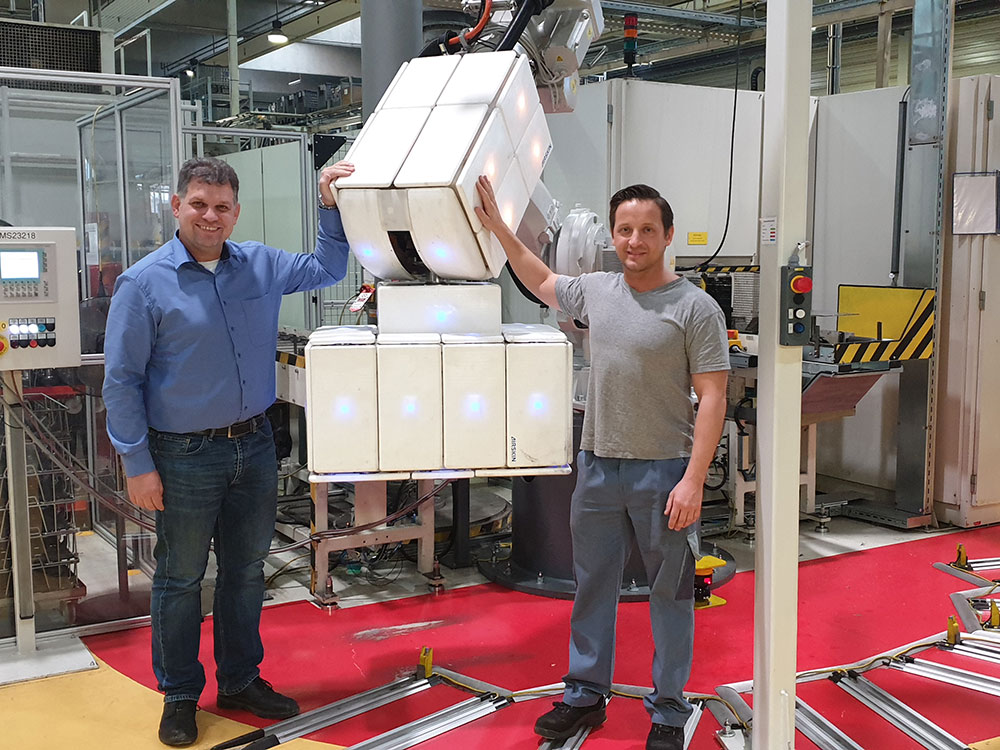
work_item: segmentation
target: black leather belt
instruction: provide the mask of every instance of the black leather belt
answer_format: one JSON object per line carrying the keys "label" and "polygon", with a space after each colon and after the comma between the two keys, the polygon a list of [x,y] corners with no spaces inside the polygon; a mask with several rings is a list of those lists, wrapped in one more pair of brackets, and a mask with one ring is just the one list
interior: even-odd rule
{"label": "black leather belt", "polygon": [[213,428],[194,432],[189,434],[204,435],[211,438],[218,437],[236,438],[254,433],[262,427],[266,418],[264,414],[259,414],[244,421],[232,424],[227,427]]}

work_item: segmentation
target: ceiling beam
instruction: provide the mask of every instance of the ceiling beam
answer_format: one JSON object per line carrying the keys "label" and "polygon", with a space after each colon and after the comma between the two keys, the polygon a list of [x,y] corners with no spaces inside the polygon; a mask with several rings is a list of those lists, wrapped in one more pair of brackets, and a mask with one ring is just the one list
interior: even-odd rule
{"label": "ceiling beam", "polygon": [[111,31],[118,36],[156,14],[165,8],[173,4],[176,0],[114,0],[99,10],[101,28]]}
{"label": "ceiling beam", "polygon": [[[893,13],[912,10],[915,0],[836,0],[827,4],[815,5],[813,13],[814,25],[823,26],[839,23],[849,23],[877,18],[881,13]],[[685,58],[735,46],[735,39],[706,38],[690,43],[669,43],[658,50],[643,54],[642,48],[639,49],[641,64],[647,64]],[[624,62],[620,59],[612,59],[591,67],[581,68],[580,75],[595,75],[625,68]],[[742,44],[762,42],[766,39],[766,30],[759,28],[740,35]],[[955,0],[959,5],[966,0]]]}
{"label": "ceiling beam", "polygon": [[[338,2],[322,6],[309,13],[282,24],[282,29],[289,39],[289,43],[306,40],[311,36],[360,17],[361,11],[360,0],[340,0]],[[240,65],[279,48],[267,40],[267,32],[258,35],[248,39],[238,45]],[[224,47],[221,52],[206,60],[204,64],[219,65],[226,65],[228,61],[228,53]]]}
{"label": "ceiling beam", "polygon": [[715,24],[731,26],[739,26],[747,28],[764,27],[764,22],[747,16],[739,19],[734,15],[701,11],[687,10],[644,3],[602,0],[601,4],[602,10],[617,13],[634,13],[646,16],[652,16],[699,22],[705,24]]}

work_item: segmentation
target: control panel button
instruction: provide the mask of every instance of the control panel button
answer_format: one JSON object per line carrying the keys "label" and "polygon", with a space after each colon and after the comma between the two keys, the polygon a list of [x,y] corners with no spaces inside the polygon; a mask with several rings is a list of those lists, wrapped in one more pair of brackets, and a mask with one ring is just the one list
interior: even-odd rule
{"label": "control panel button", "polygon": [[28,342],[30,348],[37,348],[39,342],[35,339],[33,339]]}
{"label": "control panel button", "polygon": [[792,277],[790,281],[790,287],[793,292],[797,294],[806,294],[813,290],[813,280],[807,276],[799,274]]}

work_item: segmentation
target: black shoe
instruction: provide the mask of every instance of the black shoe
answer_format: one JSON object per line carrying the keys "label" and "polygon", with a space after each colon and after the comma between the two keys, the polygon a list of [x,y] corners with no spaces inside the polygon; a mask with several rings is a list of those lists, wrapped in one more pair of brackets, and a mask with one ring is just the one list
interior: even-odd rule
{"label": "black shoe", "polygon": [[231,695],[217,694],[217,704],[219,708],[245,710],[261,718],[276,719],[285,719],[299,714],[300,708],[296,701],[274,691],[270,683],[258,677],[241,691]]}
{"label": "black shoe", "polygon": [[193,744],[197,739],[198,732],[195,715],[197,710],[197,702],[192,700],[179,700],[165,703],[158,732],[158,737],[161,743],[171,746],[187,746]]}
{"label": "black shoe", "polygon": [[663,724],[653,723],[646,744],[646,750],[684,750],[684,728],[665,725]]}
{"label": "black shoe", "polygon": [[562,702],[553,703],[554,708],[542,716],[536,721],[534,729],[535,733],[544,738],[552,740],[564,740],[572,736],[583,727],[598,727],[606,721],[605,699],[603,695],[596,704],[578,707],[572,706]]}

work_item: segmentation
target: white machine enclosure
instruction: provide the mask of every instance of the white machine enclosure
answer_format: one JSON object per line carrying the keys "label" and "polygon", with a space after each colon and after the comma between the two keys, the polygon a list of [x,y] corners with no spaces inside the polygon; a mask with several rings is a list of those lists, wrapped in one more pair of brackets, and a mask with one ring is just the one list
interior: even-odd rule
{"label": "white machine enclosure", "polygon": [[442,416],[442,358],[439,334],[385,334],[380,331],[377,342],[379,438],[378,443],[378,463],[380,471],[421,470],[435,470],[443,467]]}
{"label": "white machine enclosure", "polygon": [[77,277],[77,245],[76,230],[71,228],[0,227],[0,371],[61,367],[78,367],[81,362],[81,350]]}
{"label": "white machine enclosure", "polygon": [[510,324],[502,327],[506,346],[507,414],[507,466],[511,468],[541,467],[570,462],[572,449],[572,347],[561,332],[548,326],[535,324]]}
{"label": "white machine enclosure", "polygon": [[567,470],[571,459],[572,419],[572,348],[562,331],[543,325],[510,324],[491,333],[385,333],[370,326],[343,326],[316,329],[306,347],[308,450],[309,468],[313,475],[366,475],[374,480],[382,476],[444,470],[472,470],[483,476],[528,474]]}
{"label": "white machine enclosure", "polygon": [[311,470],[320,473],[357,472],[374,472],[378,470],[378,422],[376,336],[375,327],[365,326],[320,327],[311,336],[306,348],[307,461]]}
{"label": "white machine enclosure", "polygon": [[505,466],[506,410],[505,376],[506,364],[504,340],[501,336],[461,335],[447,334],[442,337],[444,429],[444,466],[450,470]]}
{"label": "white machine enclosure", "polygon": [[381,334],[405,334],[427,332],[443,334],[478,334],[492,336],[500,335],[501,323],[501,291],[499,285],[488,283],[437,284],[382,283],[377,286],[378,327]]}
{"label": "white machine enclosure", "polygon": [[504,252],[476,218],[474,207],[478,201],[475,184],[481,173],[490,176],[505,220],[512,228],[518,225],[551,151],[552,142],[527,58],[512,51],[417,59],[404,64],[345,158],[356,165],[356,172],[337,183],[345,231],[361,265],[380,279],[411,279],[428,271],[443,279],[486,280],[498,276],[505,262]]}

